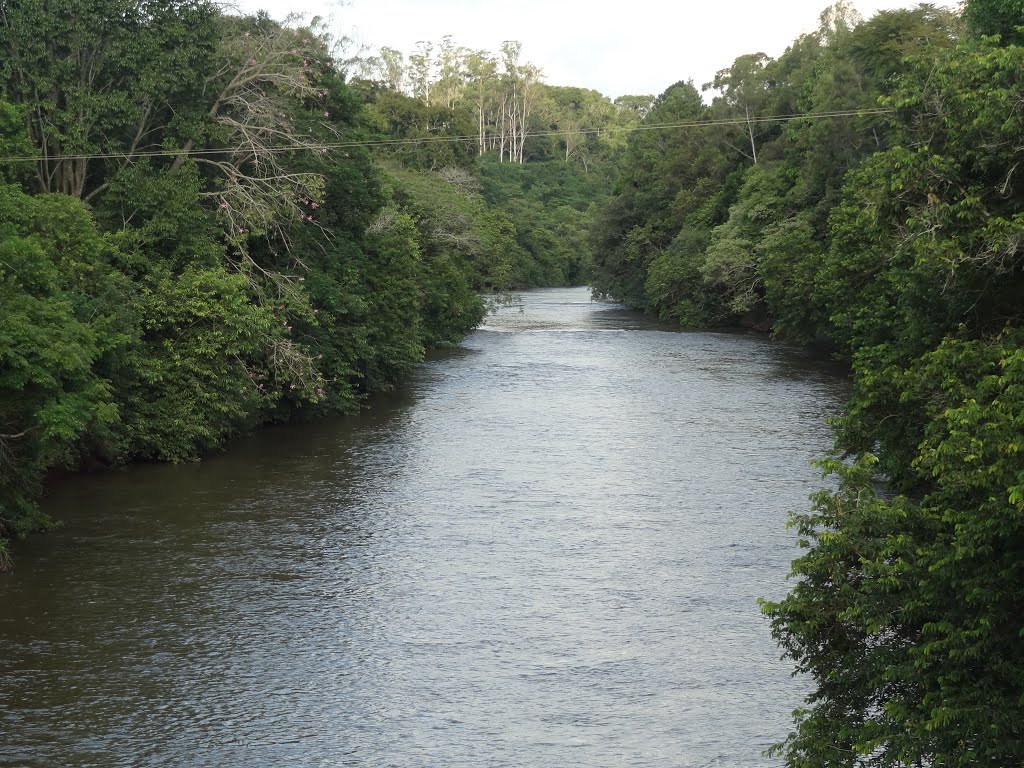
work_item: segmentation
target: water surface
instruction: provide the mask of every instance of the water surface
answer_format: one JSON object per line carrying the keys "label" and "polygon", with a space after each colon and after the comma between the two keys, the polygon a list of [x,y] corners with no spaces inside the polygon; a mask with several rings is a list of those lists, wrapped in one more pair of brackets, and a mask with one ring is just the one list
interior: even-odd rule
{"label": "water surface", "polygon": [[846,383],[824,365],[757,335],[675,332],[573,289],[527,292],[520,307],[506,307],[463,344],[423,364],[407,388],[354,419],[268,430],[199,465],[145,467],[113,475],[72,479],[47,500],[47,509],[67,522],[62,530],[18,546],[18,572],[0,580],[0,765],[47,766],[657,766],[744,768],[775,765],[760,752],[787,732],[802,691],[774,646],[755,599],[781,596],[795,547],[784,521],[822,481],[808,463],[831,443],[824,419],[838,410]]}

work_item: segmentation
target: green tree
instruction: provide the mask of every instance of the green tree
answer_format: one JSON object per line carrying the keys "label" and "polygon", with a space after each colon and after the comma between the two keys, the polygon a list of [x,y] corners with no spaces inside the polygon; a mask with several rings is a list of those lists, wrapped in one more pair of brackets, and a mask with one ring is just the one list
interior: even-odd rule
{"label": "green tree", "polygon": [[[594,256],[594,289],[669,319],[686,319],[687,324],[716,323],[723,315],[711,296],[705,296],[703,282],[697,278],[711,230],[723,221],[739,178],[732,175],[741,160],[710,132],[683,129],[660,130],[658,124],[699,121],[709,113],[693,83],[677,83],[660,96],[643,122],[653,129],[631,133],[623,159],[623,175],[616,184],[613,196],[596,215],[591,234]],[[704,308],[697,314],[691,311],[692,306]],[[649,269],[657,275],[649,282]]]}
{"label": "green tree", "polygon": [[999,35],[1004,44],[1024,45],[1024,2],[1020,0],[968,0],[964,5],[964,15],[970,31],[976,35]]}
{"label": "green tree", "polygon": [[0,98],[0,183],[22,182],[28,184],[32,175],[31,165],[26,162],[5,162],[4,158],[30,158],[34,156],[35,150],[24,130],[24,121],[19,109]]}
{"label": "green tree", "polygon": [[733,117],[741,139],[734,143],[730,141],[730,146],[756,165],[758,161],[758,139],[772,129],[762,109],[768,101],[772,84],[768,76],[771,59],[761,52],[738,57],[730,68],[719,71],[713,81],[704,85],[704,90],[716,90],[721,94],[715,97],[713,104],[719,117]]}
{"label": "green tree", "polygon": [[78,201],[58,195],[30,197],[11,185],[0,187],[0,304],[3,308],[3,321],[0,325],[0,568],[5,564],[2,539],[12,535],[21,536],[47,523],[35,505],[44,473],[52,466],[75,466],[79,441],[92,432],[101,432],[118,417],[108,384],[94,373],[93,365],[108,342],[101,338],[107,319],[94,313],[89,297],[80,293],[104,267],[105,248],[88,213]]}
{"label": "green tree", "polygon": [[[169,127],[175,114],[185,116],[194,102],[201,79],[213,64],[216,7],[201,0],[170,0],[143,4],[121,0],[47,0],[43,3],[18,0],[6,3],[0,15],[0,77],[5,85],[7,99],[21,108],[38,155],[35,183],[37,190],[90,198],[103,190],[108,167],[123,166],[134,153],[159,148],[174,135]],[[108,155],[110,159],[89,159],[94,154]]]}

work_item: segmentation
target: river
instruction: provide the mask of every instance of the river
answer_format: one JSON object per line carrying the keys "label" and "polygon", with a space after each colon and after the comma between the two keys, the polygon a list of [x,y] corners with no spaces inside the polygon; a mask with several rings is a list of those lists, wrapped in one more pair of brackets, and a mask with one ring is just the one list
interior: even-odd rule
{"label": "river", "polygon": [[832,367],[754,334],[676,332],[610,303],[591,302],[586,288],[526,292],[520,306],[505,307],[459,347],[431,357],[406,387],[354,418],[267,430],[198,465],[140,467],[109,475],[71,478],[49,496],[45,507],[66,524],[16,547],[18,571],[0,579],[0,766],[403,766],[742,768],[777,765],[760,753],[787,733],[804,689],[780,656],[755,600],[783,595],[796,541],[784,522],[823,481],[809,462],[831,445],[825,418],[838,412],[848,385]]}

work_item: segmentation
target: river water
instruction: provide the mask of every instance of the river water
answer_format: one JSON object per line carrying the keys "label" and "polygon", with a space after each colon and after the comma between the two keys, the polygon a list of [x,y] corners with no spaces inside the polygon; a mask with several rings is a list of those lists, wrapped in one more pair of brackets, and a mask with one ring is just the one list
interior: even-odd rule
{"label": "river water", "polygon": [[808,462],[831,444],[824,418],[837,412],[847,384],[826,365],[756,335],[675,332],[611,304],[591,302],[585,288],[526,292],[521,306],[504,308],[460,347],[431,358],[404,389],[355,418],[268,430],[199,465],[144,467],[109,476],[73,478],[46,501],[66,526],[17,547],[18,572],[0,579],[0,765],[9,766],[629,766],[742,768],[777,764],[760,753],[786,733],[803,689],[772,641],[755,599],[781,596],[796,547],[784,521],[823,482]]}

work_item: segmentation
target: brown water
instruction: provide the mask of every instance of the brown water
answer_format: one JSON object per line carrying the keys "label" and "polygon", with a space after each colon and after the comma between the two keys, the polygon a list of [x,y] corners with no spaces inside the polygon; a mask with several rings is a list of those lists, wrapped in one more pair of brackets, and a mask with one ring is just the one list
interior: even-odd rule
{"label": "brown water", "polygon": [[75,478],[46,502],[66,527],[17,548],[19,571],[0,580],[0,766],[687,766],[771,766],[761,750],[784,735],[801,694],[756,608],[757,596],[780,597],[795,547],[784,521],[822,481],[808,463],[831,444],[824,419],[838,411],[846,383],[826,366],[755,335],[673,332],[610,304],[592,303],[585,289],[527,292],[522,308],[506,308],[458,348],[424,364],[406,389],[355,419],[267,431],[200,465],[146,467],[111,476]]}

